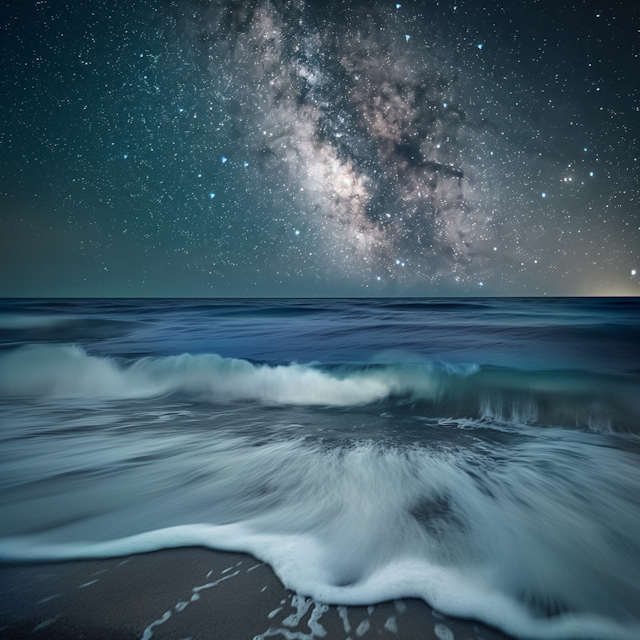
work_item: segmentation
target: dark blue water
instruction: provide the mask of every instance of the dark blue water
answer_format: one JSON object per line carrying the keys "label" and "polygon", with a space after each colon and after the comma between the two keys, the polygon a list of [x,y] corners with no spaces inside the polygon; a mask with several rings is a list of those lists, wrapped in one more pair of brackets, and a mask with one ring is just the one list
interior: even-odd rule
{"label": "dark blue water", "polygon": [[188,544],[247,551],[270,563],[287,586],[327,602],[350,604],[416,595],[449,614],[481,619],[513,634],[535,638],[640,638],[640,304],[634,299],[391,299],[383,300],[113,300],[3,301],[0,308],[0,556],[7,558],[61,558],[114,555]]}

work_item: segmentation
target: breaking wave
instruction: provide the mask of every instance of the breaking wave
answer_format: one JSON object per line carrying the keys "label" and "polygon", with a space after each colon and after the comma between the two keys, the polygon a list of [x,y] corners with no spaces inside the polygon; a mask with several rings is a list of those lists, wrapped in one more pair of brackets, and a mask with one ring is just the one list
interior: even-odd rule
{"label": "breaking wave", "polygon": [[134,399],[182,393],[210,402],[249,401],[288,405],[349,407],[391,399],[403,403],[420,403],[421,414],[444,417],[484,419],[494,423],[534,424],[572,427],[601,432],[640,432],[640,379],[636,374],[616,375],[571,371],[533,371],[473,365],[459,366],[428,362],[327,366],[293,363],[282,365],[256,364],[246,360],[209,354],[151,357],[128,360],[90,355],[80,347],[72,345],[28,345],[0,355],[0,396],[94,399]]}

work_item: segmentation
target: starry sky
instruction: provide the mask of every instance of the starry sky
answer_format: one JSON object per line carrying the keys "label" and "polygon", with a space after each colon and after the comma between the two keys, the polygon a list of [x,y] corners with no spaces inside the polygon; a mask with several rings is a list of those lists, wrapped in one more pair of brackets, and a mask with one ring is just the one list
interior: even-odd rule
{"label": "starry sky", "polygon": [[0,41],[0,296],[369,296],[640,295],[640,165],[640,18],[630,2],[403,0],[397,2],[311,0],[103,0],[10,0],[3,13]]}

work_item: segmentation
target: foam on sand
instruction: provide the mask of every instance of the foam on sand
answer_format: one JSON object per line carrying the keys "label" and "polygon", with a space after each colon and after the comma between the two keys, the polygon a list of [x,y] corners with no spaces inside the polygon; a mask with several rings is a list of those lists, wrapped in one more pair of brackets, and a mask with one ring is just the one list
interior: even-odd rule
{"label": "foam on sand", "polygon": [[[367,443],[347,450],[309,448],[297,441],[240,449],[237,443],[211,462],[212,495],[233,495],[236,519],[228,524],[194,524],[158,529],[112,541],[52,543],[47,534],[0,540],[0,558],[34,560],[119,556],[190,545],[246,552],[270,564],[287,588],[329,604],[368,604],[405,597],[417,597],[449,615],[478,619],[523,638],[637,639],[640,631],[636,602],[640,601],[640,558],[637,553],[637,533],[640,529],[640,474],[634,458],[606,448],[586,447],[576,440],[551,447],[535,442],[518,447],[511,459],[498,464],[420,449],[383,449]],[[580,456],[582,467],[572,464],[573,457]]]}

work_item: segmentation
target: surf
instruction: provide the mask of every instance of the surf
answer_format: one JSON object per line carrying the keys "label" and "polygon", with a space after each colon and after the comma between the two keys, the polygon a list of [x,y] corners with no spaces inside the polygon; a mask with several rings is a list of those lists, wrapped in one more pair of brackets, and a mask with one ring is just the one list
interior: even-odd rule
{"label": "surf", "polygon": [[196,354],[128,359],[91,355],[79,345],[25,345],[0,355],[0,396],[91,399],[131,399],[156,397],[179,393],[212,403],[245,401],[286,405],[350,407],[392,399],[401,403],[417,403],[425,416],[480,419],[498,423],[550,425],[602,432],[640,432],[640,376],[634,373],[614,374],[559,370],[537,371],[474,364],[458,365],[413,358],[407,361],[331,365],[290,363],[273,365],[212,354]]}

